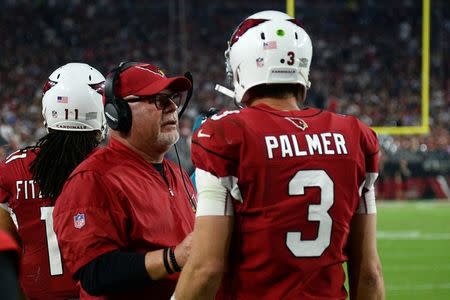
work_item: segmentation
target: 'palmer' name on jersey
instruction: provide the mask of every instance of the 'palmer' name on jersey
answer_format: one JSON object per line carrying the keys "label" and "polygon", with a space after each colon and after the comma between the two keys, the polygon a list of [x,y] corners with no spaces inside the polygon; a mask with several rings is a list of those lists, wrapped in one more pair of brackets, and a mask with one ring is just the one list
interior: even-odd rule
{"label": "'palmer' name on jersey", "polygon": [[348,154],[345,138],[342,134],[326,132],[325,133],[315,134],[307,134],[299,136],[293,134],[289,135],[269,136],[265,136],[265,141],[267,153],[269,159],[278,158],[298,157],[312,155],[344,155]]}

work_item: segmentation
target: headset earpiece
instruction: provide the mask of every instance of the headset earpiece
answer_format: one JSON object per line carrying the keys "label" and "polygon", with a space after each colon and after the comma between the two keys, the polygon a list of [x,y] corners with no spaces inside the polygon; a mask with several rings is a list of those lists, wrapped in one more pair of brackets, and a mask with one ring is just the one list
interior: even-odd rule
{"label": "headset earpiece", "polygon": [[123,98],[115,96],[115,82],[119,79],[120,73],[129,68],[140,63],[134,62],[121,62],[118,67],[114,68],[107,77],[105,83],[105,114],[106,120],[108,125],[111,129],[120,131],[126,133],[131,129],[132,121],[132,115],[131,110],[128,103]]}
{"label": "headset earpiece", "polygon": [[126,133],[131,129],[132,121],[132,116],[130,108],[127,102],[123,99],[117,98],[114,103],[107,103],[104,109],[107,122],[108,125],[111,129],[120,131]]}

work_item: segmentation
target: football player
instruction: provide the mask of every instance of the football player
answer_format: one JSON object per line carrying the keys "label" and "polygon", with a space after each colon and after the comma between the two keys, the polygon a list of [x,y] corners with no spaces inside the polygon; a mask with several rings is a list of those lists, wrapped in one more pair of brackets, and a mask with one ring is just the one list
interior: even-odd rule
{"label": "football player", "polygon": [[308,79],[312,55],[312,44],[309,36],[296,20],[283,13],[275,11],[262,11],[244,20],[231,37],[226,55],[227,70],[232,75],[235,100],[245,105],[243,109],[222,112],[211,117],[193,134],[192,157],[196,172],[198,203],[191,255],[181,275],[173,298],[178,299],[270,299],[346,299],[348,295],[344,286],[345,276],[343,264],[347,260],[351,299],[384,299],[384,290],[381,266],[376,244],[376,211],[374,185],[378,172],[378,141],[375,133],[355,117],[339,115],[303,105],[310,83]]}
{"label": "football player", "polygon": [[33,146],[12,153],[0,165],[0,202],[8,204],[16,219],[24,251],[22,259],[21,282],[27,296],[33,299],[66,299],[79,297],[79,290],[70,273],[65,269],[54,230],[52,215],[55,200],[61,190],[65,180],[76,166],[99,144],[106,129],[102,98],[102,90],[105,79],[101,73],[89,65],[82,63],[69,63],[55,70],[49,77],[43,89],[42,112],[48,133]]}

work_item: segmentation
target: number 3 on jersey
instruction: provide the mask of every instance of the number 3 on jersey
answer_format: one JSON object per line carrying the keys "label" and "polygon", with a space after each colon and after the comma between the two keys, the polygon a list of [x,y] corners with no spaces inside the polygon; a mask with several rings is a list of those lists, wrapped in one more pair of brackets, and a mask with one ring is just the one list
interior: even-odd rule
{"label": "number 3 on jersey", "polygon": [[305,187],[319,187],[321,199],[320,204],[310,204],[308,208],[308,221],[319,221],[319,226],[317,238],[313,240],[301,240],[302,232],[287,232],[286,240],[286,244],[290,251],[297,257],[320,257],[330,244],[331,238],[332,220],[328,212],[334,201],[334,183],[324,170],[303,170],[296,173],[289,183],[289,195],[305,195]]}
{"label": "number 3 on jersey", "polygon": [[50,275],[59,275],[63,274],[62,261],[60,251],[58,244],[56,235],[53,229],[53,220],[52,215],[54,207],[41,207],[41,220],[45,221],[48,251],[50,267]]}

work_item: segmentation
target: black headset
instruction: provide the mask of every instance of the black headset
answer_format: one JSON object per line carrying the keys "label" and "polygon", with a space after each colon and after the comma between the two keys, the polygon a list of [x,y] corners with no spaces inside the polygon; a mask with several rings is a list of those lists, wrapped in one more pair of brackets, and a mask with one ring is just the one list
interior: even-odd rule
{"label": "black headset", "polygon": [[128,103],[123,98],[115,96],[115,82],[119,79],[120,73],[131,67],[141,64],[142,63],[136,62],[126,61],[128,62],[122,62],[109,73],[105,81],[105,106],[104,110],[106,119],[108,125],[111,129],[120,131],[126,133],[131,129],[132,119],[132,114]]}
{"label": "black headset", "polygon": [[[144,63],[128,61],[126,62],[122,62],[109,73],[105,81],[105,106],[104,110],[107,123],[111,129],[120,131],[126,133],[131,129],[132,121],[132,114],[128,102],[122,98],[116,96],[114,91],[115,87],[115,82],[119,79],[120,73],[131,67],[142,64]],[[191,72],[187,72],[183,75],[191,82],[191,87],[188,92],[185,102],[178,115],[179,119],[182,116],[192,96],[193,90],[193,78]]]}
{"label": "black headset", "polygon": [[[131,67],[142,64],[143,63],[127,61],[128,62],[122,62],[109,73],[105,81],[105,106],[104,111],[107,123],[110,128],[126,133],[131,129],[132,121],[132,114],[128,102],[122,98],[115,95],[114,88],[115,82],[119,79],[120,73]],[[175,144],[175,150],[179,166],[184,187],[190,203],[195,213],[196,210],[196,204],[195,197],[189,193],[184,177],[177,149]],[[183,75],[191,82],[191,87],[188,91],[185,103],[178,115],[179,119],[182,116],[193,94],[193,78],[191,72],[187,72]]]}

